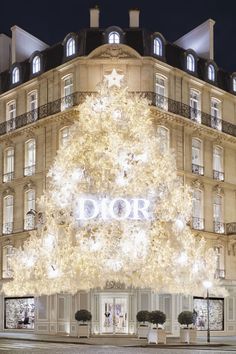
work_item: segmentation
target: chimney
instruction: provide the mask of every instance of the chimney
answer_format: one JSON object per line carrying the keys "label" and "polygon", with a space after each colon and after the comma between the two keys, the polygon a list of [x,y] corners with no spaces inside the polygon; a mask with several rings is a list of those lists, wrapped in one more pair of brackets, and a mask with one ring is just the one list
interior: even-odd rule
{"label": "chimney", "polygon": [[139,16],[140,10],[138,9],[131,9],[130,11],[129,9],[129,13],[130,25],[129,23],[130,28],[138,28],[139,26]]}
{"label": "chimney", "polygon": [[98,6],[94,6],[96,7],[90,9],[90,27],[93,28],[98,28],[99,26],[99,14],[100,10],[99,10]]}

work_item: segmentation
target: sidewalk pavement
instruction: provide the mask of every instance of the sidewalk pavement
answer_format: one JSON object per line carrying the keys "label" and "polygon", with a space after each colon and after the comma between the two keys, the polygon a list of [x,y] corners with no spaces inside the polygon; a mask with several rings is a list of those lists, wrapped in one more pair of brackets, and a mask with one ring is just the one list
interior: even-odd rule
{"label": "sidewalk pavement", "polygon": [[[125,346],[132,347],[144,347],[149,346],[146,339],[139,339],[135,336],[117,336],[113,335],[107,336],[96,336],[94,335],[88,339],[86,338],[80,338],[68,336],[51,335],[45,334],[40,334],[21,332],[11,332],[5,331],[0,333],[0,339],[5,339],[24,340],[45,342],[60,343],[84,344],[89,345],[100,345],[102,346],[107,345],[125,347]],[[206,343],[206,337],[199,337],[196,344],[190,344],[180,343],[179,337],[167,337],[167,344],[160,346],[175,347],[187,347],[191,346],[198,347],[207,347],[236,346],[236,336],[231,336],[213,337],[212,335],[210,344]]]}

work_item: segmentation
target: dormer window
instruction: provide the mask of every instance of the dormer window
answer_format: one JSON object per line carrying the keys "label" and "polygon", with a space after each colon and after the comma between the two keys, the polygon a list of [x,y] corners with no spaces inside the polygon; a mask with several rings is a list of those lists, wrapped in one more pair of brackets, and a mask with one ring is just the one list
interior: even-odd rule
{"label": "dormer window", "polygon": [[161,39],[157,37],[157,38],[154,39],[154,44],[153,42],[154,48],[153,46],[154,53],[155,55],[162,56],[163,54],[163,43]]}
{"label": "dormer window", "polygon": [[118,33],[119,32],[113,31],[109,33],[108,38],[108,43],[111,44],[119,44],[120,42],[120,34]]}
{"label": "dormer window", "polygon": [[39,56],[38,55],[34,57],[32,63],[32,73],[35,74],[39,72],[40,72],[41,68],[41,61]]}
{"label": "dormer window", "polygon": [[20,75],[19,68],[17,67],[15,67],[12,72],[12,84],[14,84],[18,83],[20,79]]}
{"label": "dormer window", "polygon": [[188,54],[187,57],[187,70],[193,72],[195,72],[195,59],[193,55],[192,54]]}
{"label": "dormer window", "polygon": [[75,39],[71,37],[72,38],[69,38],[66,44],[66,57],[67,57],[71,56],[75,54]]}
{"label": "dormer window", "polygon": [[211,64],[209,65],[208,66],[208,80],[213,81],[215,81],[215,69],[213,65]]}

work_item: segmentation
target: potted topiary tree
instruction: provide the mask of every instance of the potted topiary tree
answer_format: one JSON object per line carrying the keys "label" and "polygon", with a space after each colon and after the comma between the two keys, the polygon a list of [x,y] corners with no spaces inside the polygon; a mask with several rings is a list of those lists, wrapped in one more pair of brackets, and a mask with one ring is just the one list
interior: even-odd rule
{"label": "potted topiary tree", "polygon": [[178,321],[180,324],[181,325],[180,330],[180,342],[191,343],[196,343],[197,333],[197,331],[195,327],[194,328],[195,320],[195,315],[193,312],[189,311],[184,311],[180,313],[178,317]]}
{"label": "potted topiary tree", "polygon": [[75,313],[75,319],[79,322],[78,325],[78,335],[79,339],[81,337],[89,338],[90,333],[90,329],[89,322],[91,321],[92,317],[91,313],[87,310],[83,309],[79,310]]}
{"label": "potted topiary tree", "polygon": [[139,311],[136,316],[137,321],[139,322],[138,331],[138,338],[147,338],[149,327],[148,320],[149,322],[149,313],[150,312],[142,310],[144,311]]}
{"label": "potted topiary tree", "polygon": [[[156,343],[162,343],[166,344],[166,334],[165,330],[163,326],[166,320],[166,316],[162,311],[156,310],[157,311],[152,311],[149,316],[149,321],[156,326],[152,329],[156,331],[155,332],[157,337],[156,339]],[[152,334],[152,331],[150,331],[150,336],[154,336]]]}

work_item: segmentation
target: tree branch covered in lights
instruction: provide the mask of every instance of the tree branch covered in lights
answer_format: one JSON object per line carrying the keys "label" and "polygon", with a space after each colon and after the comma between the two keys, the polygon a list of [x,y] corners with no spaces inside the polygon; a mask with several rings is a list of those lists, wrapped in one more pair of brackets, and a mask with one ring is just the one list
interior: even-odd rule
{"label": "tree branch covered in lights", "polygon": [[172,151],[162,151],[147,99],[138,94],[129,94],[126,87],[121,84],[122,76],[114,70],[99,87],[97,94],[86,98],[85,102],[78,107],[78,116],[71,130],[69,142],[58,151],[55,161],[48,174],[49,187],[39,201],[39,210],[44,213],[44,223],[32,232],[22,249],[16,249],[11,261],[14,279],[3,286],[3,290],[7,295],[50,294],[61,292],[75,293],[79,290],[106,286],[107,281],[115,281],[123,283],[128,287],[145,287],[173,293],[203,294],[203,281],[207,279],[217,287],[214,278],[216,267],[216,259],[213,249],[208,248],[205,241],[194,236],[187,224],[191,216],[192,203],[190,189],[182,184],[177,175],[175,157]]}

